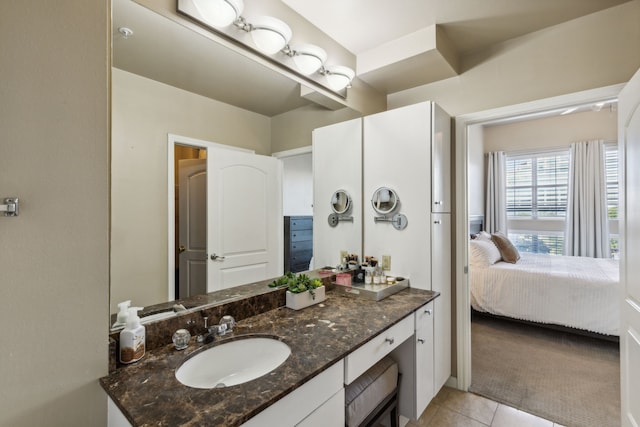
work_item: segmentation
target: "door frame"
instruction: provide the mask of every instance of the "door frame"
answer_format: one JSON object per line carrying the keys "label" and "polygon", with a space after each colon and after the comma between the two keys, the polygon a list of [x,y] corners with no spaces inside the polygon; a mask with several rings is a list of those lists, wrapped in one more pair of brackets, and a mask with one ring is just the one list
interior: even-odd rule
{"label": "door frame", "polygon": [[471,331],[470,300],[468,266],[468,247],[467,240],[469,215],[468,208],[468,143],[467,136],[470,127],[508,119],[517,116],[531,116],[542,115],[552,110],[566,109],[575,106],[615,98],[626,84],[618,84],[609,86],[504,107],[466,114],[455,117],[455,187],[456,201],[455,216],[456,246],[455,250],[456,324],[456,356],[457,366],[455,386],[461,390],[468,391],[471,384]]}
{"label": "door frame", "polygon": [[173,134],[167,134],[167,207],[168,205],[167,244],[168,274],[168,301],[175,301],[175,212],[176,210],[174,188],[175,190],[174,149],[175,145],[181,145],[207,149],[225,149],[244,152],[250,154],[255,154],[254,150],[247,149],[184,136]]}

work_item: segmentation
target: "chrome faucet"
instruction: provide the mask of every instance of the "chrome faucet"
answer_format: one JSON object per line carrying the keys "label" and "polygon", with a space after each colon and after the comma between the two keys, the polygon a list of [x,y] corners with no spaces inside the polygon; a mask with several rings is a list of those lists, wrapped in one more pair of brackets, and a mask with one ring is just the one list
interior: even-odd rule
{"label": "chrome faucet", "polygon": [[202,334],[197,336],[197,341],[201,343],[207,344],[214,341],[216,334],[220,336],[232,331],[235,325],[235,321],[232,316],[226,315],[221,318],[221,319],[218,325],[208,325],[208,316],[203,317],[204,323],[204,328],[205,332]]}

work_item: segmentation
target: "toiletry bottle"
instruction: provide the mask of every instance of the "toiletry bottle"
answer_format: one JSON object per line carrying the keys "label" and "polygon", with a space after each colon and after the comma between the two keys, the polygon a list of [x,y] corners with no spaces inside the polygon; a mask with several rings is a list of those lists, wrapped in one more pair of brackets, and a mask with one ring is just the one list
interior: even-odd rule
{"label": "toiletry bottle", "polygon": [[120,334],[120,362],[126,364],[135,362],[141,359],[145,353],[145,343],[146,339],[145,332],[145,327],[140,322],[137,312],[143,308],[141,307],[129,307],[129,313],[126,325]]}
{"label": "toiletry bottle", "polygon": [[118,310],[116,322],[112,326],[112,328],[122,327],[126,325],[127,319],[129,314],[128,310],[131,304],[131,300],[127,300],[118,304]]}

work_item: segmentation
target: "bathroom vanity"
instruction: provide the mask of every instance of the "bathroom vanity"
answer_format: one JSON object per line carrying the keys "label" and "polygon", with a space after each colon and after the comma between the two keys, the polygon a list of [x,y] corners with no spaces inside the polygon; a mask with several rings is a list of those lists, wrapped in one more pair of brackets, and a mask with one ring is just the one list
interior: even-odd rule
{"label": "bathroom vanity", "polygon": [[[135,364],[117,369],[100,381],[110,398],[110,425],[253,426],[270,425],[293,426],[344,426],[344,387],[386,355],[393,352],[403,376],[400,400],[406,403],[400,414],[413,418],[420,414],[433,395],[433,371],[423,367],[433,367],[433,301],[439,294],[431,291],[408,288],[381,301],[373,301],[340,294],[328,288],[325,302],[297,311],[281,306],[238,321],[234,332],[218,338],[211,344],[199,344],[193,337],[187,350],[178,351],[170,344],[149,350],[143,359]],[[290,347],[291,354],[284,363],[266,375],[246,383],[222,388],[200,389],[184,386],[175,378],[175,370],[188,358],[204,349],[248,336],[266,336],[280,340]]]}

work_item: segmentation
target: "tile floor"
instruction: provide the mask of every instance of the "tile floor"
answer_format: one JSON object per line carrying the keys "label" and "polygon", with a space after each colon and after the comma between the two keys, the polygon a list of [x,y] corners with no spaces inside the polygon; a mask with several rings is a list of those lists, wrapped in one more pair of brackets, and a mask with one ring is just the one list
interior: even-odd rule
{"label": "tile floor", "polygon": [[493,401],[472,393],[467,393],[448,387],[443,387],[418,420],[409,422],[405,427],[517,427],[564,427],[550,421]]}

